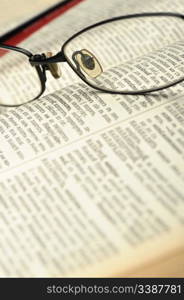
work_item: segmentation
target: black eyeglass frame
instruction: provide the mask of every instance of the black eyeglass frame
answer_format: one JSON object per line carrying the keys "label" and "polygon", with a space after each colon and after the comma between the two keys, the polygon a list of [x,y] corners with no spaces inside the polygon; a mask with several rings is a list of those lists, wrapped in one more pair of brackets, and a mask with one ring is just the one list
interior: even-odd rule
{"label": "black eyeglass frame", "polygon": [[[51,57],[47,58],[44,54],[36,54],[34,55],[29,51],[20,47],[12,46],[2,43],[0,43],[0,47],[9,50],[16,51],[23,54],[27,56],[29,61],[32,66],[34,66],[40,80],[41,86],[41,90],[38,96],[26,102],[27,103],[31,102],[39,98],[44,92],[46,88],[46,83],[47,79],[46,75],[47,65],[54,63],[67,62],[71,68],[86,84],[95,89],[99,91],[111,94],[137,95],[143,95],[148,93],[157,91],[165,89],[173,86],[183,81],[184,81],[184,77],[177,81],[158,88],[149,89],[142,91],[131,91],[129,92],[125,91],[107,90],[97,86],[93,84],[86,80],[82,73],[78,72],[76,68],[72,64],[65,54],[65,48],[69,42],[81,34],[89,30],[104,24],[120,20],[127,19],[143,17],[165,16],[172,17],[177,17],[184,20],[184,15],[179,13],[167,12],[149,12],[147,13],[141,13],[125,15],[112,18],[104,20],[89,26],[83,29],[76,33],[66,40],[62,46],[60,51],[55,55]],[[0,104],[0,106],[11,107],[15,107],[23,104],[13,105],[8,105]]]}

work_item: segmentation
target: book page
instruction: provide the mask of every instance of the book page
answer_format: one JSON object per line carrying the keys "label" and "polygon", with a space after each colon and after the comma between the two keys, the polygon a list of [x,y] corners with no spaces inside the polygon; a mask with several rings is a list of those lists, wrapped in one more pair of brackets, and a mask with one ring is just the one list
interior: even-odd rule
{"label": "book page", "polygon": [[97,92],[82,83],[65,86],[62,90],[48,95],[44,98],[0,115],[0,138],[1,142],[0,157],[0,225],[2,232],[0,239],[0,272],[1,276],[51,276],[111,276],[117,274],[130,274],[131,270],[137,270],[143,265],[183,248],[183,230],[184,216],[183,203],[184,199],[183,186],[184,162],[183,149],[184,140],[183,123],[184,97],[183,83],[162,92],[145,96],[135,96],[111,95]]}
{"label": "book page", "polygon": [[[1,256],[7,257],[5,261],[1,261],[2,274],[9,276],[70,276],[74,274],[91,274],[94,266],[98,266],[100,274],[104,273],[106,262],[117,261],[123,255],[125,260],[120,267],[133,267],[132,262],[142,256],[135,256],[149,244],[152,249],[156,248],[158,253],[181,246],[183,231],[183,164],[183,130],[181,124],[184,101],[182,97],[168,95],[171,99],[163,101],[153,109],[148,109],[130,116],[120,103],[111,96],[103,97],[82,85],[68,87],[59,93],[51,95],[37,103],[21,107],[0,118],[1,146],[0,200],[1,206]],[[143,262],[156,252],[149,251]],[[116,263],[109,272],[115,272]],[[141,104],[141,97],[137,103]]]}

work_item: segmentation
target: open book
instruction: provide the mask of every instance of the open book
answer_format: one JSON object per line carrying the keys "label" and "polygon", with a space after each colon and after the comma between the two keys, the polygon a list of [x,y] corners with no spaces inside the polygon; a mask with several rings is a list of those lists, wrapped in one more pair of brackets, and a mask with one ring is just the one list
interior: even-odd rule
{"label": "open book", "polygon": [[[47,92],[41,99],[14,109],[2,110],[0,117],[0,270],[0,276],[43,277],[72,276],[93,277],[128,276],[184,276],[184,87],[182,83],[156,94],[137,96],[112,95],[105,93],[99,93],[83,83],[67,66],[62,66],[63,77],[57,81],[49,78]],[[166,10],[184,12],[183,1],[162,1],[152,0],[140,5],[140,0],[124,1],[120,0],[108,1],[84,0],[20,45],[32,51],[58,50],[64,40],[79,29],[103,19],[117,15],[145,11]],[[70,26],[75,18],[75,28]],[[22,76],[17,67],[17,77]],[[22,93],[17,85],[17,94]]]}

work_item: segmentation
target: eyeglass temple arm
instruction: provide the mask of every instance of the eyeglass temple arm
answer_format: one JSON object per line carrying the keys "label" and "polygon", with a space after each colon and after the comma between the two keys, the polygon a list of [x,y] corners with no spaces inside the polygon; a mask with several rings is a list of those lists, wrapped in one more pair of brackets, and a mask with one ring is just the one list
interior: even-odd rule
{"label": "eyeglass temple arm", "polygon": [[66,59],[62,51],[59,52],[55,55],[51,57],[47,58],[46,57],[44,54],[36,54],[34,55],[29,51],[25,49],[18,47],[4,44],[0,43],[0,48],[16,51],[26,55],[27,57],[28,55],[31,64],[36,66],[37,65],[44,65],[48,63],[53,63],[62,62],[66,61]]}
{"label": "eyeglass temple arm", "polygon": [[25,49],[18,47],[4,44],[0,43],[0,48],[4,48],[4,49],[16,51],[21,53],[24,54],[29,57],[29,62],[30,60],[31,65],[35,66],[48,64],[49,63],[65,62],[66,60],[65,55],[64,57],[63,51],[58,52],[57,54],[51,57],[47,58],[46,57],[44,54],[36,54],[34,55],[29,51]]}
{"label": "eyeglass temple arm", "polygon": [[7,49],[7,50],[11,50],[22,53],[23,54],[29,57],[33,56],[31,55],[33,54],[29,51],[25,49],[19,47],[3,44],[5,43],[0,43],[0,48]]}

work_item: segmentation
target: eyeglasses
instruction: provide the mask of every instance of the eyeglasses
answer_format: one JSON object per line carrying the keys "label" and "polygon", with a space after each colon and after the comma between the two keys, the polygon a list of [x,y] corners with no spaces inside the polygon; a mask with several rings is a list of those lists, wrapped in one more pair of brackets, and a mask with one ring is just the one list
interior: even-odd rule
{"label": "eyeglasses", "polygon": [[6,54],[0,57],[0,105],[5,106],[18,106],[37,99],[43,94],[46,88],[47,72],[50,72],[56,79],[61,77],[60,67],[59,63],[66,62],[71,68],[86,84],[95,89],[107,93],[137,95],[161,90],[172,86],[184,80],[184,15],[176,13],[164,13],[147,13],[122,16],[102,21],[86,28],[75,34],[65,42],[60,51],[54,56],[50,52],[41,54],[33,54],[29,51],[18,47],[0,44],[0,47],[7,50]]}

